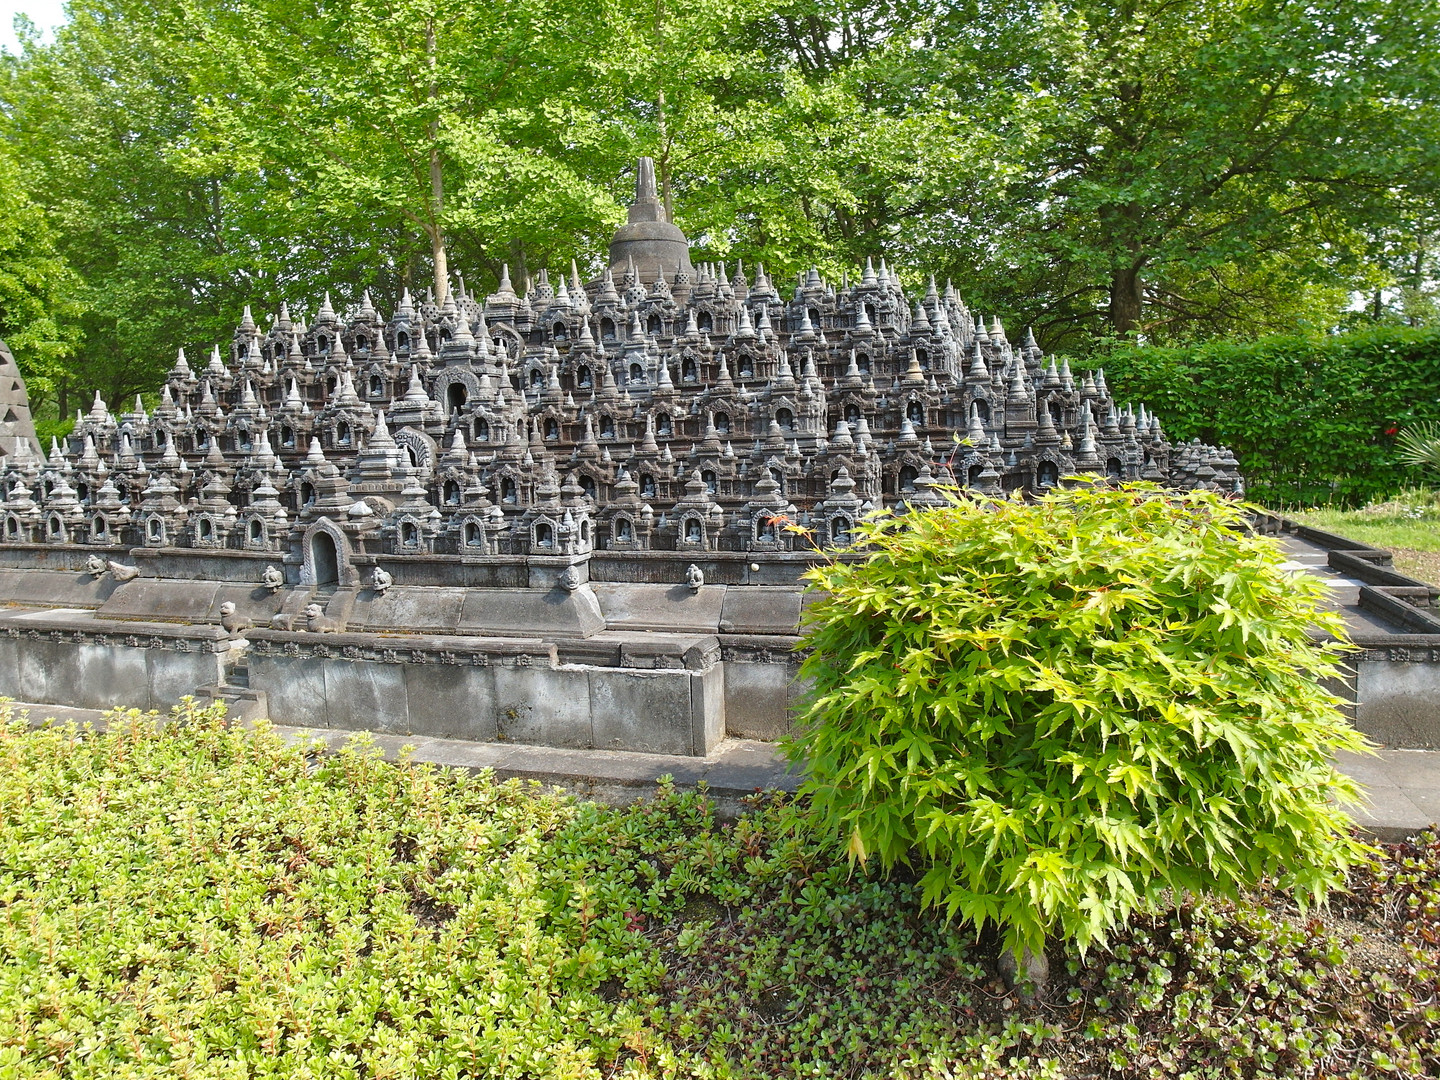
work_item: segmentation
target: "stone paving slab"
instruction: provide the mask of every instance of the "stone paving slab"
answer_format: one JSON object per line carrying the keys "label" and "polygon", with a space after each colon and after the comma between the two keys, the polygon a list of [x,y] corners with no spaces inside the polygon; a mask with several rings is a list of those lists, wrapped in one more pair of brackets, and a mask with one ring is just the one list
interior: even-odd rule
{"label": "stone paving slab", "polygon": [[[702,781],[719,801],[732,802],[761,790],[797,791],[803,777],[790,771],[771,743],[727,738],[706,758],[619,751],[565,749],[504,742],[478,742],[274,725],[274,730],[290,741],[300,743],[322,742],[329,753],[337,750],[358,733],[368,737],[388,761],[397,761],[408,748],[412,761],[475,771],[491,769],[499,779],[522,778],[595,795],[608,802],[628,801],[652,789],[662,776],[670,776],[678,786],[691,787]],[[39,726],[52,719],[105,729],[103,710],[14,703],[15,710],[29,710],[32,725]]]}
{"label": "stone paving slab", "polygon": [[[490,769],[500,779],[519,778],[556,786],[612,804],[625,803],[648,792],[662,776],[670,775],[678,786],[691,787],[703,780],[725,814],[738,812],[741,799],[760,790],[796,791],[804,778],[789,770],[772,743],[727,738],[706,758],[626,752],[559,749],[503,742],[487,743],[375,734],[369,736],[387,760],[396,761],[408,747],[413,760],[447,768]],[[1364,786],[1369,803],[1346,809],[1359,826],[1377,840],[1401,840],[1440,822],[1440,751],[1381,749],[1373,755],[1341,753],[1338,766]],[[16,709],[29,709],[32,723],[38,725],[50,719],[104,728],[102,711],[16,703]],[[338,749],[355,734],[349,731],[276,726],[275,730],[294,742],[322,742],[330,752]]]}
{"label": "stone paving slab", "polygon": [[1338,757],[1339,769],[1361,783],[1368,798],[1367,804],[1346,809],[1362,829],[1379,839],[1389,841],[1404,839],[1440,821],[1440,751],[1408,750],[1380,750],[1374,756],[1343,752]]}

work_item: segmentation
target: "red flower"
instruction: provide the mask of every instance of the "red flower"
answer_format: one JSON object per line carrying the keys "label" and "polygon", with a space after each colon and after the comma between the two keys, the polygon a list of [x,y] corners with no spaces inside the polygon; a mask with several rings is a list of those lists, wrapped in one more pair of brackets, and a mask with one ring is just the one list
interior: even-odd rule
{"label": "red flower", "polygon": [[1398,427],[1394,426],[1390,426],[1384,430],[1384,434],[1388,436],[1392,436],[1398,434]]}

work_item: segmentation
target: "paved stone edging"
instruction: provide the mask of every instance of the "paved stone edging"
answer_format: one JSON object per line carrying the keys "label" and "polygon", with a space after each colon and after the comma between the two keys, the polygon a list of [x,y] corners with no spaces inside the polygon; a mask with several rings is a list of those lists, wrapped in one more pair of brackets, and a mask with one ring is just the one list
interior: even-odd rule
{"label": "paved stone edging", "polygon": [[[797,791],[803,778],[789,770],[771,743],[727,738],[707,757],[553,748],[506,742],[483,743],[397,735],[274,725],[274,730],[288,741],[299,743],[323,742],[328,752],[334,752],[359,733],[371,739],[387,761],[397,761],[407,747],[413,760],[448,768],[491,769],[497,778],[532,780],[611,804],[625,803],[650,791],[662,776],[670,775],[679,787],[692,787],[703,781],[724,815],[739,813],[741,799],[763,790]],[[29,710],[34,727],[51,720],[93,725],[97,730],[105,730],[104,711],[57,706],[14,703],[15,710]]]}
{"label": "paved stone edging", "polygon": [[[703,781],[724,817],[739,813],[742,799],[760,790],[796,791],[804,778],[789,770],[771,743],[726,739],[706,758],[628,752],[563,749],[500,742],[480,743],[385,734],[369,734],[386,761],[395,761],[410,747],[412,760],[448,768],[491,769],[497,778],[533,780],[609,804],[623,804],[648,792],[662,776],[669,775],[679,787],[691,787]],[[1348,810],[1361,830],[1380,841],[1399,841],[1440,822],[1440,750],[1380,750],[1375,756],[1341,753],[1339,767],[1366,787],[1369,805]],[[16,710],[28,709],[36,726],[52,719],[104,727],[102,711],[15,703]],[[275,726],[275,730],[289,741],[307,743],[319,741],[332,753],[357,733],[341,730]]]}

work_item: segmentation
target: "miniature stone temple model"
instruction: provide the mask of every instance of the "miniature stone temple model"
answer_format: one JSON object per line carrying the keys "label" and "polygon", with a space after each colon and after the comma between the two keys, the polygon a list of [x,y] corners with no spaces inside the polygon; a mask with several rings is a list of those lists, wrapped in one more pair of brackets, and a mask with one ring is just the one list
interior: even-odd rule
{"label": "miniature stone temple model", "polygon": [[[528,741],[701,753],[722,733],[774,734],[784,723],[788,654],[799,620],[799,574],[813,551],[784,524],[801,524],[821,544],[843,544],[870,510],[940,503],[939,484],[984,492],[1042,491],[1075,474],[1240,492],[1236,461],[1226,450],[1169,444],[1155,415],[1116,404],[1101,373],[1079,376],[1044,356],[1029,333],[1014,346],[998,320],[977,318],[949,285],[909,297],[884,260],[837,284],[810,270],[783,291],[762,267],[692,266],[686,238],[664,215],[648,159],[640,160],[635,203],[598,281],[542,272],[518,294],[507,269],[486,298],[455,291],[435,302],[405,295],[387,316],[366,296],[343,318],[327,296],[307,325],[285,307],[262,329],[247,308],[231,342],[199,364],[180,354],[153,408],[116,413],[98,396],[68,440],[41,458],[23,439],[0,463],[0,553],[31,582],[67,551],[92,591],[59,582],[53,607],[87,613],[97,626],[56,631],[101,636],[127,621],[242,635],[251,689],[263,682],[274,719],[291,723],[327,700],[337,726],[384,726]],[[201,645],[221,689],[236,669],[233,635]],[[641,708],[674,714],[668,735],[629,730],[623,717]],[[482,689],[434,673],[423,689],[416,670],[430,663],[486,673]],[[569,699],[510,693],[545,669]],[[444,702],[469,708],[484,697],[490,712],[474,723],[441,719]],[[439,695],[433,718],[416,703],[422,694]],[[583,668],[587,707],[571,693]]]}

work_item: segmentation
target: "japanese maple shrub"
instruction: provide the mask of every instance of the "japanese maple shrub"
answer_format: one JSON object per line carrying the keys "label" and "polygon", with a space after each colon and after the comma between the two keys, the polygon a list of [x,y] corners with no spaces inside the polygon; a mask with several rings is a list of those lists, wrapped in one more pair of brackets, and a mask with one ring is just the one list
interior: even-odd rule
{"label": "japanese maple shrub", "polygon": [[[856,560],[835,560],[808,575],[822,595],[810,609],[802,674],[814,685],[788,753],[807,762],[812,804],[858,859],[923,867],[923,899],[977,926],[996,925],[1015,954],[1058,934],[1086,947],[1139,911],[1187,893],[1233,894],[1265,877],[1291,889],[1302,904],[1321,900],[1366,851],[1333,801],[1355,801],[1359,791],[1331,765],[1334,751],[1364,746],[1318,681],[1337,672],[1343,624],[1319,605],[1325,587],[1311,576],[1290,572],[1275,542],[1244,531],[1245,508],[1203,492],[1181,494],[1138,486],[1058,490],[1033,502],[953,499],[951,505],[868,521],[857,531]],[[1311,638],[1314,627],[1335,635],[1328,645]]]}

